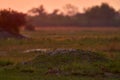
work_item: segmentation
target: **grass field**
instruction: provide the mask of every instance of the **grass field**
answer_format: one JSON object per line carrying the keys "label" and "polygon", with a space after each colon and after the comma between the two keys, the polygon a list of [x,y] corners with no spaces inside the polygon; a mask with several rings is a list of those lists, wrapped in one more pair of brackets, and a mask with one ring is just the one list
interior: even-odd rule
{"label": "grass field", "polygon": [[[75,28],[70,27],[70,28],[61,27],[61,28],[57,27],[57,28],[52,27],[48,27],[46,28],[41,28],[36,31],[21,31],[23,32],[20,32],[30,38],[28,39],[19,40],[13,39],[6,39],[8,40],[1,39],[0,42],[0,80],[120,80],[120,28],[91,28],[79,28],[75,27]],[[67,54],[59,55],[59,54],[51,56],[44,54],[43,54],[36,52],[24,53],[25,50],[36,49],[40,49],[38,48],[45,49],[52,49],[63,48],[67,49],[71,48],[80,50],[77,55],[71,54],[65,53]],[[81,51],[85,51],[86,54],[87,55],[83,56]],[[87,53],[90,52],[89,54]]]}

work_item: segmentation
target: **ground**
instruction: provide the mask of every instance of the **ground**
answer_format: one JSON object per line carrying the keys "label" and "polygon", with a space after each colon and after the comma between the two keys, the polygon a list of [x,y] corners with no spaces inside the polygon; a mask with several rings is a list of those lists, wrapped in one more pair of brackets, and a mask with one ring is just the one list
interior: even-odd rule
{"label": "ground", "polygon": [[[120,64],[120,35],[119,28],[72,28],[72,27],[68,29],[63,27],[54,29],[55,28],[46,27],[48,28],[40,28],[40,30],[36,31],[26,31],[20,32],[23,34],[28,37],[30,38],[28,39],[6,39],[8,40],[2,39],[0,41],[0,80],[41,80],[39,79],[46,80],[97,80],[119,80],[120,78],[120,68],[119,70]],[[79,51],[76,55],[72,53],[73,54],[69,54],[69,52],[66,53],[61,55],[62,54],[56,54],[51,56],[47,54],[44,54],[38,51],[39,52],[33,52],[25,53],[26,50],[37,49],[51,49],[55,50],[59,48],[60,49],[76,49]],[[85,55],[81,54],[85,53]]]}

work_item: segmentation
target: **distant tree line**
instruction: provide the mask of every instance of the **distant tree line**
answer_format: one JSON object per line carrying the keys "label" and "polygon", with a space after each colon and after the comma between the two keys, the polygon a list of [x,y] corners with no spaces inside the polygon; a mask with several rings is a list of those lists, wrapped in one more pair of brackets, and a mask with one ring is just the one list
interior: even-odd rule
{"label": "distant tree line", "polygon": [[115,27],[120,26],[120,12],[115,10],[114,8],[110,6],[106,3],[103,3],[99,6],[94,6],[85,10],[84,13],[80,13],[78,10],[78,8],[70,4],[67,4],[64,8],[64,9],[66,13],[64,14],[65,13],[60,13],[58,9],[55,10],[51,13],[47,13],[45,9],[42,5],[40,7],[31,9],[29,12],[30,13],[34,15],[35,16],[27,16],[27,25],[29,26],[33,25],[31,26],[117,26]]}
{"label": "distant tree line", "polygon": [[94,6],[90,8],[86,9],[84,13],[81,13],[79,12],[77,7],[70,4],[67,4],[64,8],[64,13],[59,11],[60,10],[56,9],[51,13],[46,12],[45,8],[41,5],[40,7],[31,9],[29,12],[30,13],[34,15],[32,16],[28,14],[24,14],[20,12],[15,11],[10,9],[6,9],[0,10],[0,31],[3,30],[13,34],[20,34],[20,27],[24,25],[26,25],[26,29],[31,30],[33,30],[35,26],[98,26],[102,27],[107,26],[111,26],[120,27],[120,11],[117,11],[113,8],[107,4],[105,3],[103,3],[99,6]]}

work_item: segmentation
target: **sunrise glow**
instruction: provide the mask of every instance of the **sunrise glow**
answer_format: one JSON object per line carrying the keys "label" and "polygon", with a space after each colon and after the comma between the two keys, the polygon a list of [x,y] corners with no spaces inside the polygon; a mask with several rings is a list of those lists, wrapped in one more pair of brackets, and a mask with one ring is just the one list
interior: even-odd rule
{"label": "sunrise glow", "polygon": [[80,9],[78,10],[82,12],[84,8],[87,8],[95,5],[99,5],[103,2],[109,3],[109,5],[113,7],[117,10],[118,10],[120,9],[120,5],[118,4],[120,4],[120,0],[86,0],[88,1],[84,0],[0,0],[0,9],[8,8],[12,8],[12,9],[24,12],[26,12],[32,8],[34,7],[38,7],[39,5],[43,4],[45,8],[48,12],[51,12],[55,9],[62,9],[62,8],[64,5],[69,3],[78,7]]}

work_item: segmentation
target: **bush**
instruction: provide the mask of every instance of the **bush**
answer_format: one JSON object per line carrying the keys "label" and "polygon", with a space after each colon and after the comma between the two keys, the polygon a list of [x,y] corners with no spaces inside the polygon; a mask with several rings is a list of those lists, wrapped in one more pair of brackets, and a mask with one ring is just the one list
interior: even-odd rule
{"label": "bush", "polygon": [[35,72],[35,69],[31,67],[26,67],[28,68],[23,68],[19,71],[26,73],[31,73]]}
{"label": "bush", "polygon": [[10,33],[15,34],[19,34],[20,30],[20,27],[24,25],[26,22],[25,16],[27,16],[25,14],[9,9],[10,10],[5,9],[4,10],[0,10],[0,29],[1,29]]}
{"label": "bush", "polygon": [[13,65],[14,63],[10,61],[8,61],[0,60],[0,66],[4,66]]}

